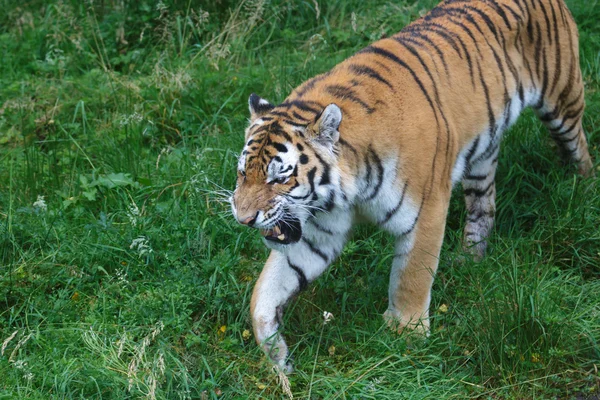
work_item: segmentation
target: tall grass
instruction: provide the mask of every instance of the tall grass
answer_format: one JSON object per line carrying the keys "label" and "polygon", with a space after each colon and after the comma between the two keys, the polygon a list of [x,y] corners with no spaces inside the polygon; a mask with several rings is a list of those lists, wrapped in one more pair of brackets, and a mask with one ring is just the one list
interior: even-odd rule
{"label": "tall grass", "polygon": [[[375,39],[397,31],[434,5],[434,1],[398,2],[249,0],[212,2],[186,1],[14,1],[0,0],[0,263],[0,395],[7,398],[228,398],[287,397],[252,338],[248,311],[250,291],[268,253],[255,233],[234,224],[223,196],[234,187],[236,157],[242,143],[249,93],[256,92],[277,103],[307,77],[326,70]],[[498,174],[498,216],[489,256],[479,263],[463,260],[459,238],[465,215],[460,192],[454,197],[432,301],[432,335],[425,341],[394,335],[382,323],[392,249],[389,237],[369,227],[360,227],[338,261],[291,305],[284,324],[298,371],[289,377],[294,397],[331,398],[593,398],[598,388],[599,347],[600,197],[597,180],[575,178],[573,168],[561,165],[545,130],[530,112],[505,136]],[[568,3],[580,27],[581,63],[586,84],[587,111],[584,122],[594,160],[600,159],[600,8],[596,2],[572,0]],[[333,313],[334,319],[323,326],[323,311]]]}

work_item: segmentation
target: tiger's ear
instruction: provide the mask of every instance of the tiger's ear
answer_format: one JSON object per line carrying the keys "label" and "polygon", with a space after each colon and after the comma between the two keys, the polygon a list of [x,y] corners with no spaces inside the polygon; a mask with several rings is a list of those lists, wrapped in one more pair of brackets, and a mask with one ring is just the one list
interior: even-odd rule
{"label": "tiger's ear", "polygon": [[275,107],[268,101],[264,99],[253,93],[250,96],[248,101],[249,105],[250,116],[250,120],[253,121],[269,112],[269,111]]}
{"label": "tiger's ear", "polygon": [[316,135],[315,139],[322,144],[332,148],[337,143],[340,135],[338,130],[342,120],[342,114],[341,110],[337,105],[332,103],[327,106],[317,118],[313,126],[313,129]]}

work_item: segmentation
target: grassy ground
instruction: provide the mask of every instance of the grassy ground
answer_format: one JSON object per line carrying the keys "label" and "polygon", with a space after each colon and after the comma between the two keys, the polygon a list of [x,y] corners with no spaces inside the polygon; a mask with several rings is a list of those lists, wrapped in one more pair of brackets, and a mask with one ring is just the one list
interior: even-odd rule
{"label": "grassy ground", "polygon": [[[325,70],[383,34],[394,32],[433,6],[433,2],[256,0],[207,2],[185,1],[28,1],[0,0],[0,319],[0,398],[286,398],[250,334],[249,295],[267,254],[256,232],[237,226],[220,194],[234,187],[236,156],[242,144],[249,94],[254,91],[276,102],[306,78]],[[386,307],[387,282],[392,253],[390,238],[368,227],[359,229],[338,261],[288,308],[285,332],[295,357],[297,372],[289,377],[295,398],[409,399],[598,398],[600,353],[600,191],[597,179],[582,180],[561,164],[541,124],[528,111],[506,136],[498,173],[498,216],[489,256],[480,263],[458,262],[464,210],[458,191],[453,201],[432,302],[432,335],[426,342],[409,341],[386,330],[381,315]],[[600,161],[600,5],[597,0],[569,0],[570,7],[581,29],[581,61],[587,92],[588,111],[584,119],[593,158]],[[324,310],[334,313],[334,320],[324,326],[322,316]]]}

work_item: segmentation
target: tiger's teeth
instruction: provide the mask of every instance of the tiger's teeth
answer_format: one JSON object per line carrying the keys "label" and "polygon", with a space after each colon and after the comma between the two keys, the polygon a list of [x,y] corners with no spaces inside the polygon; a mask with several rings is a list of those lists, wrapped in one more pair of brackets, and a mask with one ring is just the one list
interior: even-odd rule
{"label": "tiger's teeth", "polygon": [[284,234],[280,234],[277,238],[282,241],[285,239],[285,235]]}
{"label": "tiger's teeth", "polygon": [[279,226],[275,226],[273,229],[273,232],[278,235],[281,233],[280,227]]}

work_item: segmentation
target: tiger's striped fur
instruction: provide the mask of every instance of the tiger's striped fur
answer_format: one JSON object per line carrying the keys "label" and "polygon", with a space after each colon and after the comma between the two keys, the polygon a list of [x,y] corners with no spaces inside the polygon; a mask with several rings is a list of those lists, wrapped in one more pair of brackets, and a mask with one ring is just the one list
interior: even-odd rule
{"label": "tiger's striped fur", "polygon": [[462,181],[468,213],[464,236],[465,246],[478,257],[483,256],[495,213],[495,174],[502,132],[512,124],[525,107],[531,106],[549,130],[565,158],[576,164],[582,176],[594,173],[581,122],[585,103],[578,51],[578,33],[571,15],[562,0],[452,0],[443,3],[396,35],[374,43],[326,73],[312,78],[294,90],[284,102],[275,106],[253,94],[250,98],[251,123],[246,132],[246,143],[239,160],[237,188],[232,199],[233,213],[240,222],[261,229],[272,252],[254,288],[251,309],[255,338],[279,367],[289,369],[287,345],[278,331],[284,306],[291,298],[321,274],[339,254],[357,217],[368,219],[395,235],[396,242],[389,287],[389,305],[384,318],[399,330],[408,327],[427,332],[430,293],[444,234],[447,211],[453,185]]}

